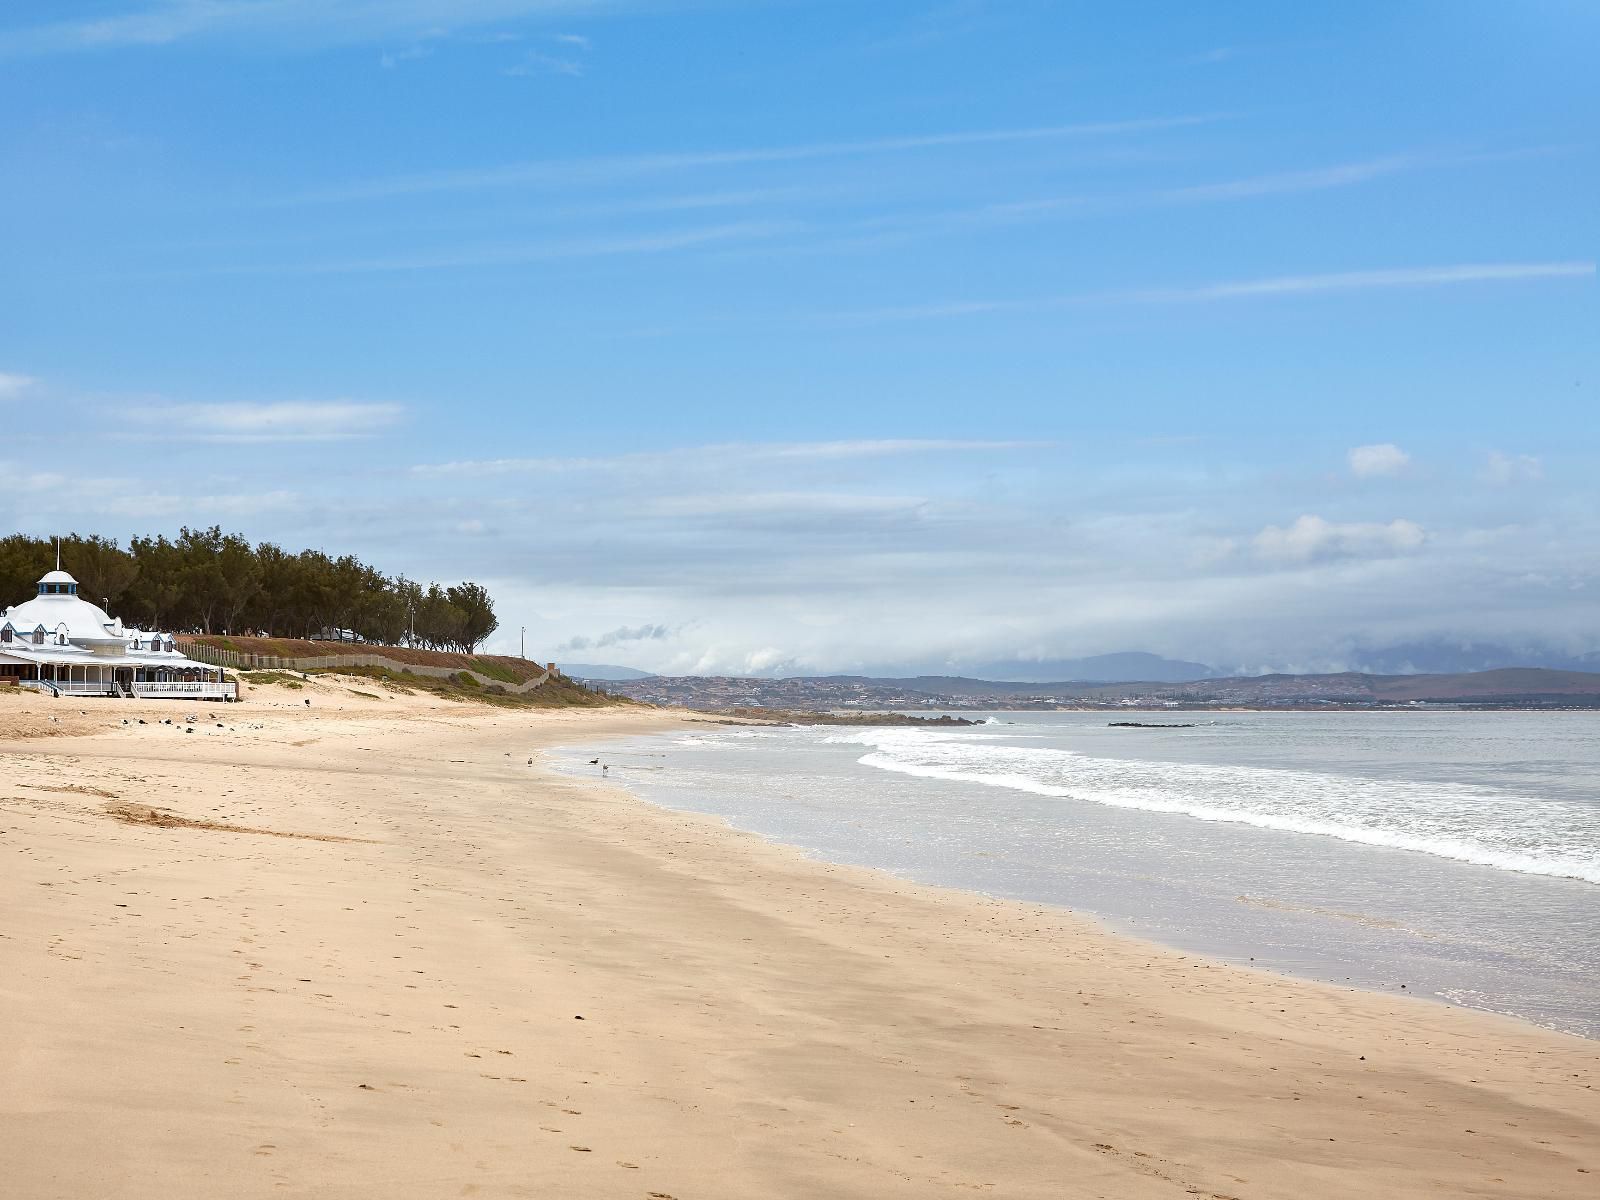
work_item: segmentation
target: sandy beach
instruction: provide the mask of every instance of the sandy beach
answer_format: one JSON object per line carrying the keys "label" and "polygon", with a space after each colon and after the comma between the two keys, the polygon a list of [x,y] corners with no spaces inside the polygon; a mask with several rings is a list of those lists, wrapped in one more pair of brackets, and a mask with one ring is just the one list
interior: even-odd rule
{"label": "sandy beach", "polygon": [[606,781],[560,778],[541,767],[539,750],[675,725],[685,717],[637,709],[530,713],[315,681],[298,691],[258,687],[238,706],[59,700],[0,692],[0,1192],[13,1197],[615,1197],[691,1200],[756,1197],[1591,1197],[1600,1189],[1600,1044],[1465,1010],[1269,976],[1124,939],[1075,914],[908,884],[879,873],[824,865],[702,817],[653,808]]}

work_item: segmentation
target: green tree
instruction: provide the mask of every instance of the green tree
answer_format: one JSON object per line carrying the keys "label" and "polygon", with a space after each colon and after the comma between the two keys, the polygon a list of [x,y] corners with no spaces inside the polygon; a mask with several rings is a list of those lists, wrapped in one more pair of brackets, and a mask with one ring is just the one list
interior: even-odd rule
{"label": "green tree", "polygon": [[260,590],[263,571],[261,562],[248,542],[239,535],[230,534],[222,536],[216,561],[217,573],[221,582],[221,616],[223,627],[231,633],[237,631],[239,618]]}
{"label": "green tree", "polygon": [[49,542],[19,534],[13,534],[0,539],[0,610],[34,597],[38,579],[54,566],[53,550]]}
{"label": "green tree", "polygon": [[492,601],[486,589],[476,583],[464,582],[458,586],[449,588],[447,594],[449,601],[463,615],[459,646],[465,653],[473,653],[498,627],[499,623],[493,609]]}
{"label": "green tree", "polygon": [[291,601],[298,584],[299,562],[297,557],[270,543],[261,543],[255,549],[255,558],[260,572],[257,590],[237,618],[241,628],[262,631],[270,636],[282,633],[290,624]]}
{"label": "green tree", "polygon": [[169,621],[182,595],[182,577],[183,558],[177,547],[163,536],[134,538],[129,548],[140,567],[138,576],[126,593],[129,612],[123,618],[150,630],[170,629],[174,626]]}
{"label": "green tree", "polygon": [[447,593],[436,582],[429,586],[421,602],[417,616],[416,631],[421,644],[427,648],[439,650],[456,648],[461,643],[466,623],[466,615],[451,602]]}
{"label": "green tree", "polygon": [[[153,630],[260,630],[276,636],[309,637],[325,629],[349,629],[372,642],[475,651],[498,626],[491,597],[481,585],[469,582],[446,588],[434,583],[425,588],[401,575],[391,578],[351,554],[334,558],[317,549],[290,553],[271,543],[255,545],[215,525],[199,529],[182,528],[176,540],[161,535],[133,537],[125,551],[111,538],[73,534],[61,542],[62,565],[78,579],[83,598],[107,605],[128,623]],[[0,608],[24,601],[34,596],[37,579],[55,566],[54,542],[14,533],[0,538]]]}
{"label": "green tree", "polygon": [[79,583],[81,596],[93,603],[105,605],[113,615],[117,604],[139,574],[139,565],[133,555],[119,548],[114,540],[95,535],[84,537],[73,534],[62,541],[62,563]]}

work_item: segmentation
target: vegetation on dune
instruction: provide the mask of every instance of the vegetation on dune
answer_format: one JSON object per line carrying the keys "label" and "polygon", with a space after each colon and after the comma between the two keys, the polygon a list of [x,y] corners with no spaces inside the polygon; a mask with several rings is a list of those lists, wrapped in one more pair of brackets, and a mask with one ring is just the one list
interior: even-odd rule
{"label": "vegetation on dune", "polygon": [[[512,692],[496,683],[487,687],[463,673],[449,678],[419,675],[404,671],[398,672],[385,668],[352,666],[309,671],[310,676],[333,675],[373,680],[396,692],[426,692],[449,700],[481,702],[509,708],[609,707],[635,702],[593,690],[560,675],[554,675],[543,685],[524,693]],[[274,672],[247,673],[242,678],[251,679],[253,675],[282,675]]]}
{"label": "vegetation on dune", "polygon": [[[443,587],[387,575],[349,555],[335,558],[317,550],[287,551],[268,542],[253,546],[244,538],[213,526],[208,529],[182,529],[177,538],[134,537],[125,550],[113,539],[73,534],[61,540],[61,564],[78,580],[82,597],[116,611],[126,622],[146,628],[211,632],[250,630],[307,639],[326,630],[349,631],[366,642],[472,653],[499,627],[490,595],[481,585],[469,582]],[[56,564],[53,542],[17,534],[0,538],[0,606],[30,597],[37,579]]]}
{"label": "vegetation on dune", "polygon": [[275,638],[231,637],[196,635],[190,639],[180,638],[180,645],[190,641],[243,654],[291,659],[343,657],[374,655],[405,665],[446,668],[455,671],[470,670],[489,679],[511,686],[517,686],[543,674],[543,664],[513,656],[471,655],[453,651],[426,650],[417,647]]}
{"label": "vegetation on dune", "polygon": [[506,661],[492,657],[476,656],[471,661],[471,669],[479,674],[491,679],[514,686],[524,682],[524,678]]}
{"label": "vegetation on dune", "polygon": [[271,684],[297,690],[303,686],[302,681],[294,675],[278,671],[239,672],[239,678],[249,683],[256,684]]}

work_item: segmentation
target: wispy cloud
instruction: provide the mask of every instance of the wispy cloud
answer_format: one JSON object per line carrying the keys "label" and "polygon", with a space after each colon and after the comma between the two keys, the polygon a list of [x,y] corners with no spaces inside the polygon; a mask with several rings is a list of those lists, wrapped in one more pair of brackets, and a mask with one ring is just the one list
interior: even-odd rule
{"label": "wispy cloud", "polygon": [[527,51],[519,61],[504,69],[501,74],[511,77],[529,77],[541,75],[561,75],[576,77],[584,74],[584,65],[578,59],[553,55],[537,51]]}
{"label": "wispy cloud", "polygon": [[824,314],[823,320],[865,324],[900,321],[945,319],[1012,311],[1037,311],[1064,307],[1125,304],[1179,304],[1375,290],[1458,286],[1462,285],[1595,278],[1597,264],[1590,259],[1543,262],[1450,265],[1434,267],[1384,269],[1283,276],[1172,287],[1099,291],[1029,299],[951,301]]}
{"label": "wispy cloud", "polygon": [[586,65],[584,59],[591,47],[590,39],[581,35],[560,33],[547,36],[547,41],[562,48],[563,53],[554,53],[532,48],[526,50],[518,61],[503,70],[502,74],[513,77],[523,77],[552,74],[578,77],[585,73]]}
{"label": "wispy cloud", "polygon": [[[246,488],[215,492],[178,493],[151,489],[148,474],[132,477],[103,472],[32,471],[23,462],[0,460],[0,492],[15,506],[50,524],[65,516],[69,523],[89,517],[137,518],[141,520],[179,518],[194,520],[193,513],[206,514],[206,520],[224,517],[236,518],[288,513],[299,509],[307,502],[301,494],[285,489],[250,490]],[[206,485],[215,486],[216,480],[206,480]]]}
{"label": "wispy cloud", "polygon": [[1185,61],[1191,64],[1200,65],[1216,64],[1233,60],[1248,52],[1246,48],[1238,46],[1220,46],[1190,56]]}
{"label": "wispy cloud", "polygon": [[297,512],[305,505],[305,499],[298,493],[283,489],[252,493],[223,493],[211,495],[184,495],[166,492],[142,491],[135,481],[123,490],[105,497],[99,510],[106,515],[143,520],[189,518],[196,512],[203,512],[213,519],[225,517],[237,520],[243,518],[258,519],[265,514],[284,514]]}
{"label": "wispy cloud", "polygon": [[757,453],[776,458],[809,458],[832,459],[891,456],[912,454],[990,452],[1043,448],[1048,444],[1034,441],[928,439],[868,439],[860,440],[784,444],[753,448]]}
{"label": "wispy cloud", "polygon": [[18,397],[31,388],[37,381],[32,377],[15,373],[0,372],[0,401]]}
{"label": "wispy cloud", "polygon": [[1149,302],[1222,300],[1275,295],[1299,295],[1334,292],[1446,286],[1477,283],[1582,278],[1592,278],[1597,271],[1594,261],[1571,260],[1567,261],[1455,265],[1435,267],[1365,270],[1279,277],[1126,293],[1126,299]]}
{"label": "wispy cloud", "polygon": [[138,428],[125,432],[124,437],[231,443],[336,441],[372,436],[397,423],[405,412],[397,403],[321,402],[147,404],[130,408],[120,413],[137,421]]}
{"label": "wispy cloud", "polygon": [[1264,173],[1215,183],[1181,186],[1149,194],[1147,200],[1159,203],[1213,202],[1344,188],[1407,172],[1471,167],[1570,154],[1575,148],[1569,145],[1537,145],[1504,150],[1467,153],[1420,152],[1387,154],[1363,160],[1295,170]]}
{"label": "wispy cloud", "polygon": [[123,12],[101,17],[41,23],[0,33],[0,58],[166,46],[197,40],[274,39],[290,50],[365,43],[400,36],[418,36],[515,19],[563,19],[620,8],[619,0],[406,0],[389,4],[371,0],[166,0],[127,5]]}
{"label": "wispy cloud", "polygon": [[622,626],[595,637],[576,636],[557,647],[558,651],[601,649],[632,642],[665,640],[674,634],[674,630],[666,624],[649,623],[633,627]]}
{"label": "wispy cloud", "polygon": [[329,203],[416,194],[516,186],[596,183],[654,173],[705,168],[901,153],[946,148],[1139,134],[1201,125],[1222,119],[1218,114],[1202,114],[990,130],[944,132],[920,135],[680,153],[652,153],[572,159],[539,160],[481,168],[453,169],[359,181],[300,193],[287,199],[291,203]]}
{"label": "wispy cloud", "polygon": [[1405,153],[1308,168],[1251,175],[1204,183],[1161,188],[1098,193],[1089,191],[992,201],[980,205],[941,211],[889,212],[818,230],[824,236],[807,243],[789,245],[776,252],[790,254],[852,253],[907,244],[917,239],[956,235],[1037,222],[1091,219],[1181,205],[1218,204],[1354,187],[1397,174],[1499,162],[1569,153],[1573,146],[1536,146],[1501,152],[1471,154]]}
{"label": "wispy cloud", "polygon": [[866,517],[913,513],[929,506],[927,497],[809,490],[715,493],[662,496],[649,500],[645,507],[646,515],[674,520],[691,520],[699,518],[793,518],[820,515],[828,517]]}
{"label": "wispy cloud", "polygon": [[1217,201],[1340,188],[1364,183],[1377,178],[1433,164],[1423,157],[1410,155],[1390,155],[1369,160],[1294,171],[1270,173],[1213,183],[1172,188],[1156,194],[1151,198],[1171,202],[1194,202]]}
{"label": "wispy cloud", "polygon": [[419,44],[397,51],[385,52],[380,58],[380,65],[385,69],[394,69],[408,62],[423,59],[431,56],[434,50],[431,46]]}
{"label": "wispy cloud", "polygon": [[504,458],[417,465],[411,469],[417,475],[497,475],[534,472],[633,470],[718,462],[752,462],[790,460],[838,460],[932,454],[988,453],[1045,448],[1049,443],[1033,441],[940,439],[865,439],[846,441],[754,444],[728,443],[601,457]]}
{"label": "wispy cloud", "polygon": [[1490,484],[1502,486],[1526,482],[1535,482],[1543,478],[1543,466],[1540,458],[1525,454],[1509,454],[1494,450],[1488,456],[1481,478]]}
{"label": "wispy cloud", "polygon": [[869,222],[863,228],[878,226],[877,241],[903,241],[913,237],[959,232],[985,226],[1006,225],[1054,219],[1081,219],[1179,205],[1221,203],[1349,188],[1398,174],[1507,162],[1572,153],[1573,145],[1541,145],[1502,151],[1467,154],[1397,153],[1355,161],[1244,176],[1204,183],[1162,188],[1097,194],[1085,191],[992,202],[978,207]]}
{"label": "wispy cloud", "polygon": [[995,6],[988,0],[945,0],[916,14],[893,33],[870,41],[862,48],[869,52],[887,52],[912,50],[956,39],[971,40],[993,19]]}
{"label": "wispy cloud", "polygon": [[221,267],[209,273],[227,275],[326,275],[421,271],[471,267],[507,266],[555,260],[662,254],[715,244],[755,241],[800,232],[805,226],[793,221],[748,221],[622,236],[575,237],[542,241],[464,246],[431,251],[367,258],[243,264]]}

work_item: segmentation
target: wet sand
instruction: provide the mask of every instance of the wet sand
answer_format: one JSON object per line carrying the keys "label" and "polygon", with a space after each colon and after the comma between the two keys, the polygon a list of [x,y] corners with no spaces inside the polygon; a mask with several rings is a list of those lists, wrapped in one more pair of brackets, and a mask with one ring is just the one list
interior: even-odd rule
{"label": "wet sand", "polygon": [[[702,817],[652,808],[602,780],[563,779],[539,767],[538,749],[668,726],[681,718],[647,712],[525,713],[318,683],[298,692],[261,688],[238,707],[0,697],[0,1192],[21,1197],[862,1197],[1144,1197],[1593,1196],[1600,1182],[1600,1045],[1465,1010],[1278,978],[1118,938],[1074,914],[907,884],[873,872],[822,865]],[[194,732],[154,722],[196,713]]]}

